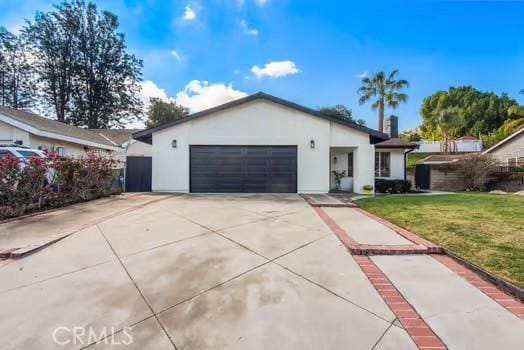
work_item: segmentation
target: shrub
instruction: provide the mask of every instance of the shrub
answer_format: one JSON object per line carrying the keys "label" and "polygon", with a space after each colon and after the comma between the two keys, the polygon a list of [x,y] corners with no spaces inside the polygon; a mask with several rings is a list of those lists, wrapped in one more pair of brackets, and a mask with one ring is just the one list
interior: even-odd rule
{"label": "shrub", "polygon": [[376,192],[381,193],[408,193],[411,188],[411,182],[407,180],[401,180],[379,179],[375,179],[375,186]]}
{"label": "shrub", "polygon": [[114,178],[113,171],[117,164],[115,160],[95,154],[89,154],[84,158],[70,158],[51,155],[44,159],[35,157],[22,160],[12,156],[0,158],[0,218],[23,215],[28,209],[40,209],[44,207],[52,207],[61,206],[68,203],[87,200],[109,194],[113,191],[111,187]]}
{"label": "shrub", "polygon": [[462,179],[465,190],[472,191],[480,191],[485,189],[489,175],[493,173],[497,163],[495,159],[490,154],[475,154],[461,159],[453,164],[458,177]]}

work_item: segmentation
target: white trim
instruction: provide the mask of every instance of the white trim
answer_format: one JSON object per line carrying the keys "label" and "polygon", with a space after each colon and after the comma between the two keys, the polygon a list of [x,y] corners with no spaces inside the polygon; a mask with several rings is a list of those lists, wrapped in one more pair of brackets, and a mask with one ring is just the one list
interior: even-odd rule
{"label": "white trim", "polygon": [[521,128],[509,136],[491,147],[481,153],[484,154],[485,154],[490,152],[496,148],[497,148],[508,141],[515,137],[521,133],[524,132],[524,127]]}
{"label": "white trim", "polygon": [[69,142],[103,149],[115,151],[121,151],[123,148],[98,143],[77,138],[56,133],[44,131],[37,128],[31,126],[2,114],[0,114],[0,121],[4,122],[10,125],[35,135],[38,136]]}

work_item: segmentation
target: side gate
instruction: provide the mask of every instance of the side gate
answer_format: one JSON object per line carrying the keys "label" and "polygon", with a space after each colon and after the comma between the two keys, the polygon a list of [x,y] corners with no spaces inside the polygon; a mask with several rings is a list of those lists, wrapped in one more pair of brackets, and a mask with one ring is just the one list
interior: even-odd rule
{"label": "side gate", "polygon": [[125,192],[151,192],[152,176],[152,157],[127,157],[126,160],[125,185]]}

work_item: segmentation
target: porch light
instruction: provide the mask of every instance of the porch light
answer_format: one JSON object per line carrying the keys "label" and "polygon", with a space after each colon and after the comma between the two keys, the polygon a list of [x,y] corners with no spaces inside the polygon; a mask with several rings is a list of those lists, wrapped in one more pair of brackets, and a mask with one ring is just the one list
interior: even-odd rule
{"label": "porch light", "polygon": [[336,164],[337,164],[338,159],[337,159],[336,155],[333,160],[333,163]]}
{"label": "porch light", "polygon": [[312,140],[310,142],[310,146],[313,150],[315,147],[315,142],[316,141]]}
{"label": "porch light", "polygon": [[174,139],[172,141],[172,148],[176,148],[177,146],[177,141],[178,140]]}

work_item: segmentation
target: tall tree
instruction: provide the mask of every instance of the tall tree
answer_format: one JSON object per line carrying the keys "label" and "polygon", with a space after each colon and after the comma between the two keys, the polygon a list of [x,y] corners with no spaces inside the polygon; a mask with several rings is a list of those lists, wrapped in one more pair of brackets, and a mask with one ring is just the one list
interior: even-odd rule
{"label": "tall tree", "polygon": [[148,119],[146,122],[146,127],[149,128],[155,127],[169,122],[175,120],[182,118],[188,115],[189,111],[186,107],[176,104],[176,102],[165,102],[158,98],[150,98],[150,102],[147,113]]}
{"label": "tall tree", "polygon": [[77,3],[64,3],[55,6],[53,11],[47,13],[37,12],[33,22],[28,21],[24,29],[24,33],[32,54],[35,59],[34,66],[39,84],[39,91],[44,107],[53,112],[59,121],[66,122],[72,107],[72,101],[73,85],[77,71],[76,61],[78,57],[77,49],[80,20],[76,10]]}
{"label": "tall tree", "polygon": [[421,129],[423,138],[433,140],[440,140],[443,136],[431,121],[435,111],[450,107],[456,107],[462,109],[464,117],[463,125],[457,131],[457,137],[469,135],[486,135],[501,127],[507,119],[517,119],[519,116],[510,112],[519,104],[516,101],[510,98],[505,94],[498,95],[492,92],[482,92],[470,86],[462,87],[451,87],[446,91],[439,91],[432,95],[424,99],[420,112],[423,119]]}
{"label": "tall tree", "polygon": [[409,81],[397,78],[399,70],[393,70],[388,76],[382,71],[375,74],[371,77],[365,77],[361,79],[362,85],[358,90],[358,92],[361,96],[358,102],[362,105],[374,98],[378,98],[373,103],[371,107],[379,112],[379,123],[378,128],[382,133],[384,126],[384,121],[385,107],[387,106],[393,109],[397,108],[400,102],[406,102],[408,99],[408,95],[402,92],[403,89],[409,87]]}
{"label": "tall tree", "polygon": [[455,107],[446,107],[446,108],[435,110],[430,117],[429,121],[434,128],[439,130],[442,136],[441,149],[440,151],[445,154],[453,153],[457,152],[457,146],[454,140],[456,137],[458,131],[464,122],[464,112],[461,108]]}
{"label": "tall tree", "polygon": [[122,127],[128,122],[139,117],[142,112],[142,105],[138,96],[142,62],[133,55],[127,52],[124,35],[118,32],[119,22],[115,15],[107,11],[98,11],[96,5],[79,0],[72,0],[61,3],[50,12],[37,14],[33,23],[29,22],[24,31],[38,60],[37,64],[44,100],[56,113],[57,119],[90,128]]}
{"label": "tall tree", "polygon": [[337,104],[339,105],[331,106],[321,107],[317,110],[322,113],[329,116],[341,119],[360,125],[365,126],[366,122],[364,119],[355,120],[352,115],[352,110],[341,104]]}
{"label": "tall tree", "polygon": [[0,105],[7,106],[18,109],[32,106],[34,103],[33,92],[34,94],[34,80],[32,79],[31,66],[27,52],[23,41],[21,37],[11,33],[4,28],[0,26]]}

